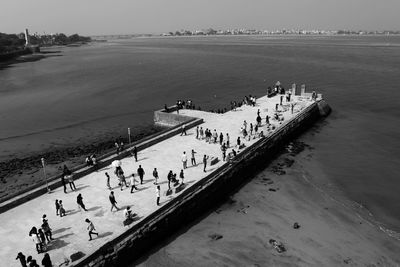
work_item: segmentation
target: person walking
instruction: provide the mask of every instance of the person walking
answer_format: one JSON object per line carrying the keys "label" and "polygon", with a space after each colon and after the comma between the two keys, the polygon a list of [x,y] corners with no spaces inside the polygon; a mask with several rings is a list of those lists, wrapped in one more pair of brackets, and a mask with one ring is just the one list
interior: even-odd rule
{"label": "person walking", "polygon": [[76,190],[76,187],[74,183],[73,176],[72,174],[68,176],[68,182],[70,186],[71,190],[72,191]]}
{"label": "person walking", "polygon": [[137,155],[138,151],[136,146],[134,146],[133,151],[133,155],[135,159],[136,163],[138,160],[137,159]]}
{"label": "person walking", "polygon": [[226,133],[226,144],[228,149],[230,147],[230,143],[228,142],[230,142],[230,138],[228,133]]}
{"label": "person walking", "polygon": [[60,206],[57,199],[55,201],[56,215],[57,217],[59,214]]}
{"label": "person walking", "polygon": [[203,157],[203,161],[204,167],[203,168],[203,172],[206,172],[206,169],[208,156],[204,155]]}
{"label": "person walking", "polygon": [[110,182],[110,177],[108,173],[106,171],[105,174],[107,181],[106,179],[107,183],[108,184],[106,184],[109,190],[110,189],[111,191]]}
{"label": "person walking", "polygon": [[160,204],[160,185],[157,185],[156,191],[156,195],[157,199],[156,197],[156,203],[158,207]]}
{"label": "person walking", "polygon": [[94,225],[93,222],[92,222],[88,219],[86,219],[85,222],[88,223],[88,227],[87,228],[89,236],[89,241],[93,240],[92,239],[92,235],[94,235],[98,236],[99,234],[96,232],[94,231],[96,230]]}
{"label": "person walking", "polygon": [[134,188],[136,190],[138,190],[135,184],[135,180],[136,181],[133,173],[130,177],[130,183],[131,189],[130,193],[133,193]]}
{"label": "person walking", "polygon": [[196,129],[196,139],[199,139],[199,126],[197,126]]}
{"label": "person walking", "polygon": [[269,125],[270,123],[269,122],[269,118],[270,118],[267,114],[266,116],[266,124]]}
{"label": "person walking", "polygon": [[250,135],[254,134],[253,133],[253,125],[254,124],[250,123],[250,130],[249,128],[250,132]]}
{"label": "person walking", "polygon": [[43,258],[41,262],[43,266],[44,267],[51,267],[53,266],[49,255],[48,253],[45,253]]}
{"label": "person walking", "polygon": [[153,176],[155,180],[154,183],[156,186],[158,183],[158,177],[159,179],[157,168],[154,168],[153,172]]}
{"label": "person walking", "polygon": [[239,148],[241,144],[241,141],[239,136],[237,139],[237,147]]}
{"label": "person walking", "polygon": [[181,169],[179,177],[182,179],[182,184],[184,184],[184,174],[183,169]]}
{"label": "person walking", "polygon": [[145,172],[143,168],[142,168],[140,164],[138,170],[137,168],[137,172],[138,174],[140,179],[140,183],[143,184],[143,179]]}
{"label": "person walking", "polygon": [[116,206],[117,202],[115,198],[114,193],[115,192],[111,191],[109,197],[109,198],[111,205],[111,210],[112,212],[113,208],[116,208],[118,212],[119,208]]}
{"label": "person walking", "polygon": [[247,130],[247,124],[246,120],[244,120],[243,125],[244,129]]}
{"label": "person walking", "polygon": [[186,130],[185,123],[183,126],[182,124],[181,131],[181,137],[184,133],[185,137],[187,135]]}
{"label": "person walking", "polygon": [[26,263],[26,259],[25,255],[21,252],[20,251],[17,255],[16,260],[19,260],[21,264],[22,267],[27,267]]}
{"label": "person walking", "polygon": [[183,165],[183,169],[186,169],[187,167],[187,156],[185,151],[184,151],[181,158]]}
{"label": "person walking", "polygon": [[192,166],[196,166],[197,165],[195,157],[195,154],[198,153],[193,150],[195,149],[192,149],[191,152],[191,162]]}
{"label": "person walking", "polygon": [[114,145],[115,145],[116,150],[116,154],[119,155],[120,151],[120,147],[118,141],[119,140],[116,140]]}
{"label": "person walking", "polygon": [[77,199],[77,203],[79,207],[80,207],[85,211],[87,211],[83,202],[83,198],[81,194],[78,194]]}
{"label": "person walking", "polygon": [[128,187],[124,174],[124,173],[121,167],[118,167],[116,171],[117,173],[117,178],[118,176],[121,191],[123,190],[123,186]]}

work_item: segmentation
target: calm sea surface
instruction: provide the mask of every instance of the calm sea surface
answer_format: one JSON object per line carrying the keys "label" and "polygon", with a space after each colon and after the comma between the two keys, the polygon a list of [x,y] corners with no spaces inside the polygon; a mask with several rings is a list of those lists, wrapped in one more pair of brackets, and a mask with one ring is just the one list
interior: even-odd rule
{"label": "calm sea surface", "polygon": [[230,100],[242,98],[246,94],[264,95],[268,86],[279,80],[288,88],[291,83],[302,84],[321,92],[333,109],[333,113],[315,130],[301,137],[313,148],[313,160],[323,171],[327,179],[341,190],[348,197],[368,210],[389,229],[400,231],[400,37],[309,37],[277,38],[257,37],[149,38],[113,41],[75,48],[51,48],[60,51],[59,56],[54,56],[35,62],[16,64],[0,71],[0,159],[12,156],[20,156],[50,148],[93,139],[112,133],[126,131],[127,127],[141,129],[151,125],[153,111],[179,99],[191,99],[203,109],[227,107]]}

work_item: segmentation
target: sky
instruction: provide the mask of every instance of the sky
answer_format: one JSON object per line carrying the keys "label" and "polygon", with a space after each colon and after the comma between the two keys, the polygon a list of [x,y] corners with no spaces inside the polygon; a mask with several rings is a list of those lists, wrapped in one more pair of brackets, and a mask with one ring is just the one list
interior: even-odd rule
{"label": "sky", "polygon": [[363,30],[400,30],[400,0],[0,0],[0,32],[11,33],[18,33],[27,28],[33,33],[59,33],[89,35],[150,33],[160,33],[185,29],[191,30],[212,28],[217,29],[225,29],[242,28],[263,30],[290,29],[319,29],[336,30],[340,29]]}

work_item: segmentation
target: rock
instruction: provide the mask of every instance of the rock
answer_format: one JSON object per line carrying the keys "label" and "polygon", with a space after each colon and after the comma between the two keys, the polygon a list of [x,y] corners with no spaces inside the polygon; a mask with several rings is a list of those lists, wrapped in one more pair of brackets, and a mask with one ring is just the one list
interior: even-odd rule
{"label": "rock", "polygon": [[299,229],[300,227],[300,226],[296,221],[293,226],[294,229]]}
{"label": "rock", "polygon": [[223,238],[223,236],[219,234],[210,234],[209,237],[210,238],[214,241],[218,240]]}

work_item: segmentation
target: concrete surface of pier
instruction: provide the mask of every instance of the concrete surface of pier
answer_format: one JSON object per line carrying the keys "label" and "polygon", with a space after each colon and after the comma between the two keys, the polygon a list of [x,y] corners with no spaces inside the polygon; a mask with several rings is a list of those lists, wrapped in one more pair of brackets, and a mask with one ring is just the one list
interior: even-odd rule
{"label": "concrete surface of pier", "polygon": [[[138,185],[138,190],[131,194],[129,189],[120,190],[114,169],[111,165],[93,172],[75,182],[77,190],[71,192],[68,186],[68,193],[64,194],[62,187],[24,203],[0,214],[0,236],[2,247],[0,251],[1,266],[19,266],[19,262],[15,258],[18,252],[23,252],[26,256],[32,255],[39,263],[43,257],[43,253],[38,255],[35,249],[35,245],[28,233],[32,226],[40,227],[42,215],[46,214],[53,232],[53,240],[48,245],[48,251],[55,267],[70,259],[71,255],[77,253],[87,256],[95,251],[106,242],[111,240],[139,222],[158,209],[156,202],[156,188],[152,174],[154,168],[158,169],[161,187],[161,206],[170,201],[192,185],[220,167],[225,163],[221,159],[221,154],[220,144],[210,144],[196,138],[196,131],[194,127],[187,131],[187,135],[177,135],[158,143],[139,152],[137,162],[131,157],[122,159],[122,167],[127,177],[135,172],[136,180],[139,180],[136,173],[140,164],[146,172],[143,185]],[[219,114],[193,110],[181,110],[180,114],[204,119],[204,123],[200,125],[204,129],[216,130],[218,134],[222,132],[225,139],[228,132],[230,136],[230,147],[227,152],[233,148],[240,153],[235,146],[237,137],[240,136],[242,141],[247,147],[259,140],[259,137],[244,140],[240,131],[245,119],[249,127],[250,123],[256,124],[257,111],[260,110],[262,125],[258,131],[263,131],[266,136],[271,133],[267,129],[265,118],[267,114],[271,117],[270,122],[277,129],[314,102],[307,98],[298,96],[292,97],[292,101],[295,105],[293,115],[290,108],[290,104],[285,101],[283,106],[278,107],[285,120],[281,122],[272,119],[275,109],[275,105],[280,102],[279,95],[271,98],[263,97],[258,99],[255,107],[245,105],[223,114]],[[167,175],[170,169],[179,176],[179,172],[182,168],[181,156],[185,150],[188,157],[188,168],[184,170],[186,188],[178,193],[167,196]],[[105,171],[111,175],[111,183],[120,211],[110,211],[110,203],[108,198],[110,191],[106,185]],[[122,209],[129,205],[137,216],[137,220],[129,226],[123,226],[124,214]],[[93,240],[88,242],[86,218],[91,219],[100,235]],[[207,167],[207,172],[203,172],[203,166],[202,159],[203,155],[220,158],[217,164]],[[56,216],[55,199],[62,200],[67,213],[65,217]],[[80,193],[88,211],[79,210],[75,197]],[[196,153],[197,165],[193,166],[190,162],[190,153],[193,148]]]}

